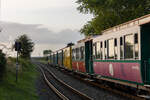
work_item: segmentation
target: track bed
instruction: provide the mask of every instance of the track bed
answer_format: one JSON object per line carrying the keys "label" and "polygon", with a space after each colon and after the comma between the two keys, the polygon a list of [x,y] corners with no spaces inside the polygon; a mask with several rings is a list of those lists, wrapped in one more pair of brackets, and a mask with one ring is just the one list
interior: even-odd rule
{"label": "track bed", "polygon": [[114,94],[110,92],[104,90],[96,87],[94,87],[91,85],[89,85],[73,77],[66,74],[55,68],[51,66],[46,65],[54,74],[66,83],[76,89],[84,93],[93,98],[95,99],[93,100],[129,100],[128,98],[122,97],[119,95]]}

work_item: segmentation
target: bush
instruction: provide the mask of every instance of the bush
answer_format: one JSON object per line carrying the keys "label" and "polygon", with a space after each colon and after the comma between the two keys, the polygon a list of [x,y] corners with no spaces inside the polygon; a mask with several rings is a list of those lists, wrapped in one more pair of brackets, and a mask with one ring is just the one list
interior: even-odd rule
{"label": "bush", "polygon": [[4,52],[3,54],[1,49],[0,51],[0,80],[2,80],[3,79],[6,67],[7,60],[6,60]]}

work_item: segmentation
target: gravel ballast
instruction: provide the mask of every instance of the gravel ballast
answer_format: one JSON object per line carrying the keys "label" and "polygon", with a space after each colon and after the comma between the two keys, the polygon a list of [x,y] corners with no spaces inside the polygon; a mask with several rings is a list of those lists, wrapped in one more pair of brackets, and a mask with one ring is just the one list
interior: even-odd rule
{"label": "gravel ballast", "polygon": [[130,99],[126,99],[125,97],[122,97],[118,95],[112,93],[96,87],[94,87],[83,82],[77,79],[62,72],[54,67],[50,66],[51,65],[46,65],[50,70],[51,71],[59,78],[66,83],[76,89],[86,94],[90,97],[94,98],[94,100],[128,100]]}
{"label": "gravel ballast", "polygon": [[47,84],[46,86],[44,79],[43,80],[43,75],[41,73],[38,68],[39,73],[40,72],[40,74],[36,82],[36,88],[39,98],[39,100],[61,100],[48,86]]}
{"label": "gravel ballast", "polygon": [[82,98],[78,95],[77,95],[71,91],[59,82],[50,75],[48,71],[45,71],[45,73],[48,79],[53,86],[64,95],[71,100],[82,100]]}

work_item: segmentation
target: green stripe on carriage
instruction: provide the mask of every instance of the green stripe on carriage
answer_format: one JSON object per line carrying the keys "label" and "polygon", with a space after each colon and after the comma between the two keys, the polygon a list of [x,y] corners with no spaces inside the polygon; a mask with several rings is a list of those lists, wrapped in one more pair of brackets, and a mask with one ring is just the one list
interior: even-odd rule
{"label": "green stripe on carriage", "polygon": [[99,60],[95,59],[92,61],[97,62],[115,62],[128,63],[141,63],[141,60]]}

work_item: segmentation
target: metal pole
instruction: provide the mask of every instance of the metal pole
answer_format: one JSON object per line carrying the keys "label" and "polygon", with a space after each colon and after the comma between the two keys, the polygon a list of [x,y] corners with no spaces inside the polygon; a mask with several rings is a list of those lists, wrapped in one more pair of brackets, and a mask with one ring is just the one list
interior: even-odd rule
{"label": "metal pole", "polygon": [[17,50],[17,54],[16,67],[16,84],[18,81],[18,65],[19,67],[18,60],[18,52]]}

